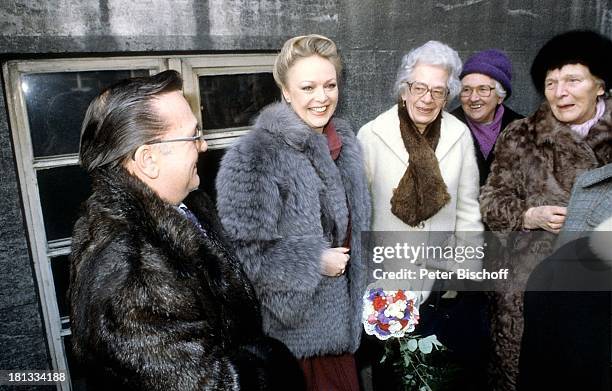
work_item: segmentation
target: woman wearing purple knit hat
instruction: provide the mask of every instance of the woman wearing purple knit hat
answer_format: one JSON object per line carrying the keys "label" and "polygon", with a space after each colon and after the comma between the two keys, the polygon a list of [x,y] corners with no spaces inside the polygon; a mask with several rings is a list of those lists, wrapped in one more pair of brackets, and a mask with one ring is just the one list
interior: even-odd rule
{"label": "woman wearing purple knit hat", "polygon": [[461,106],[450,112],[468,126],[474,140],[476,156],[480,175],[480,187],[484,184],[490,172],[490,166],[494,158],[493,150],[499,134],[510,122],[524,117],[502,103],[512,94],[511,80],[512,74],[512,65],[505,53],[496,49],[490,49],[473,54],[465,63],[460,75],[462,86],[460,93]]}

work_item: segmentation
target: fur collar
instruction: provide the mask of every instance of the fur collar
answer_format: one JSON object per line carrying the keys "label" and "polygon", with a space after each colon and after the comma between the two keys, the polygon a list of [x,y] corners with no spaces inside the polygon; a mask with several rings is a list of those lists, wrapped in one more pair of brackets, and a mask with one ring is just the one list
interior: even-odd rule
{"label": "fur collar", "polygon": [[328,239],[334,248],[341,245],[346,237],[349,218],[346,193],[343,184],[343,175],[340,167],[345,159],[345,149],[351,149],[346,132],[351,130],[343,121],[334,119],[336,130],[343,143],[337,165],[332,159],[330,155],[326,137],[314,131],[303,121],[299,117],[287,103],[274,103],[264,109],[255,122],[255,128],[269,132],[274,138],[282,140],[288,145],[302,153],[310,162],[323,184],[320,195],[321,217],[321,222]]}
{"label": "fur collar", "polygon": [[[256,330],[261,327],[259,308],[254,290],[243,271],[230,246],[225,241],[214,208],[206,196],[199,189],[193,192],[183,201],[198,218],[207,235],[202,235],[197,227],[180,213],[176,207],[164,201],[150,188],[123,168],[113,170],[100,170],[93,175],[93,194],[87,201],[87,212],[80,226],[89,230],[78,235],[88,235],[98,248],[104,247],[109,240],[117,240],[114,233],[126,234],[136,240],[120,244],[131,255],[129,260],[153,268],[158,268],[161,262],[167,262],[176,270],[186,274],[197,273],[210,288],[212,295],[218,298],[222,309],[248,307],[240,313],[230,312],[224,314],[228,336],[234,332],[229,329],[246,329]],[[248,335],[247,331],[234,334],[237,340]],[[76,248],[84,249],[90,246],[80,241]],[[103,228],[110,232],[96,232]],[[235,294],[237,288],[241,291],[240,295]],[[133,249],[132,245],[143,246]],[[76,253],[76,260],[81,257]]]}
{"label": "fur collar", "polygon": [[340,246],[346,237],[349,218],[347,192],[350,193],[352,185],[349,172],[361,164],[359,148],[349,124],[344,120],[333,118],[335,128],[343,143],[341,152],[336,163],[331,159],[326,136],[313,131],[286,102],[272,104],[263,109],[254,124],[254,130],[268,133],[275,139],[302,153],[309,161],[323,184],[320,194],[320,201],[322,220],[324,230],[333,246]]}
{"label": "fur collar", "polygon": [[[318,138],[324,139],[324,136],[314,131],[303,121],[299,117],[291,107],[284,102],[270,104],[263,109],[255,121],[254,127],[260,129],[264,129],[275,137],[280,139],[293,148],[299,151],[304,151],[308,144],[312,145],[318,142],[314,140]],[[344,141],[348,132],[353,132],[346,121],[334,117],[333,119],[336,130],[340,135]]]}
{"label": "fur collar", "polygon": [[538,146],[545,144],[563,144],[567,145],[585,142],[592,148],[604,142],[609,142],[612,138],[612,99],[607,98],[605,101],[606,106],[604,114],[599,122],[595,124],[587,136],[583,140],[574,132],[571,129],[567,124],[562,123],[555,118],[548,102],[544,101],[534,115],[535,130],[535,141]]}
{"label": "fur collar", "polygon": [[[182,258],[191,258],[201,251],[202,244],[215,248],[216,243],[212,243],[210,238],[203,238],[196,227],[181,215],[179,211],[173,206],[159,198],[156,193],[137,178],[121,167],[117,170],[101,170],[93,175],[93,194],[87,202],[89,211],[95,215],[102,215],[113,220],[115,224],[126,227],[128,231],[135,227],[141,227],[145,230],[145,234],[160,239],[160,243],[165,243],[170,247],[169,251]],[[210,224],[207,220],[207,210],[193,210],[206,228],[210,228]]]}

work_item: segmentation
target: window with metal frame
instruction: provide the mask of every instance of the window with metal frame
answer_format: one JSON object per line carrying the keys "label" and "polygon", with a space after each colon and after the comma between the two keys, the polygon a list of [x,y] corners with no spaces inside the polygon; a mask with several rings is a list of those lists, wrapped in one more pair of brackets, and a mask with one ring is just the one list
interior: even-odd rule
{"label": "window with metal frame", "polygon": [[125,78],[153,74],[168,69],[174,69],[181,73],[184,81],[183,91],[205,134],[210,150],[201,155],[198,165],[203,189],[214,197],[214,181],[224,149],[248,130],[253,117],[267,104],[280,99],[280,92],[275,84],[271,73],[275,54],[225,54],[219,55],[120,57],[9,61],[3,64],[7,102],[27,227],[53,370],[72,371],[72,380],[60,386],[60,390],[83,389],[84,384],[72,361],[69,348],[70,328],[68,297],[70,238],[72,227],[78,216],[81,204],[90,194],[89,178],[77,163],[81,124],[87,107],[92,99],[108,85]]}

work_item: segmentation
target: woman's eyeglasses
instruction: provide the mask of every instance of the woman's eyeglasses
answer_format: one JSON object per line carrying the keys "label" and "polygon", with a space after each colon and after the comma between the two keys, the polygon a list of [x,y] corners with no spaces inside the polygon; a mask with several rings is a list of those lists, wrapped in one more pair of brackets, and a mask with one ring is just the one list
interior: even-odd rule
{"label": "woman's eyeglasses", "polygon": [[460,92],[460,97],[466,98],[471,96],[474,91],[476,92],[478,96],[483,97],[488,97],[491,95],[491,91],[495,89],[495,87],[493,87],[486,85],[480,85],[476,87],[463,86]]}
{"label": "woman's eyeglasses", "polygon": [[407,86],[408,84],[410,94],[417,97],[421,97],[429,92],[431,96],[434,100],[442,100],[446,99],[448,92],[447,88],[441,87],[436,87],[430,88],[427,84],[419,82],[406,82]]}

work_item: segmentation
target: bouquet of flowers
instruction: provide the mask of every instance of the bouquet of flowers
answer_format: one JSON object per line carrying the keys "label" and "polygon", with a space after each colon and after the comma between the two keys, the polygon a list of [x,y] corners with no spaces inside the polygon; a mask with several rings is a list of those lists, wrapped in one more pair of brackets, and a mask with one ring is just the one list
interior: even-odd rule
{"label": "bouquet of flowers", "polygon": [[392,337],[402,337],[405,333],[414,331],[419,319],[419,314],[417,302],[418,296],[415,292],[402,290],[392,291],[385,291],[381,288],[372,288],[364,297],[364,304],[363,321],[365,332],[369,335],[374,335],[381,340],[385,340]]}
{"label": "bouquet of flowers", "polygon": [[443,358],[431,353],[445,350],[444,346],[440,343],[435,335],[430,335],[425,337],[405,335],[414,331],[419,321],[418,293],[406,290],[386,291],[381,288],[372,288],[364,296],[364,309],[362,320],[366,334],[375,336],[381,340],[388,340],[385,347],[385,355],[380,363],[388,360],[392,361],[394,366],[399,372],[405,390],[433,391],[447,389],[446,383],[451,380],[454,369],[447,365]]}

